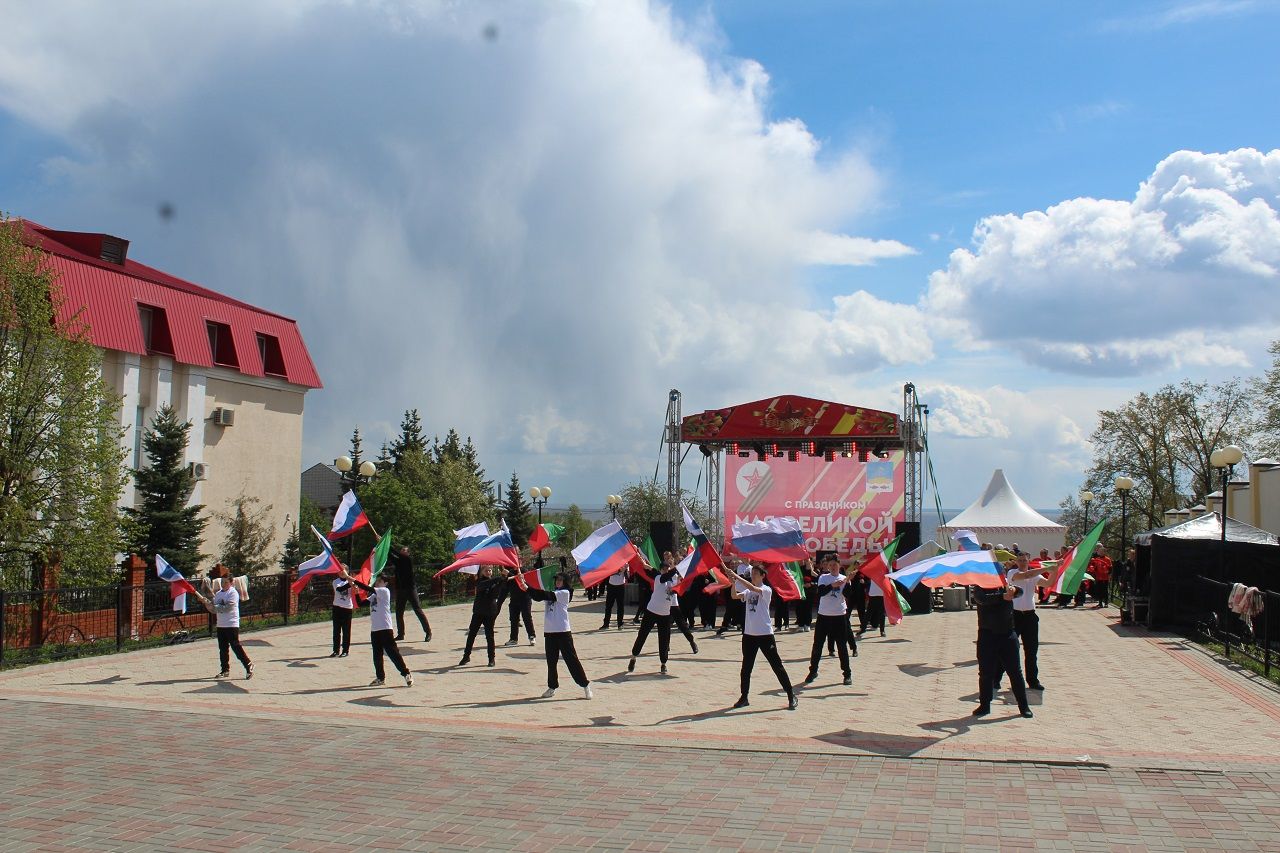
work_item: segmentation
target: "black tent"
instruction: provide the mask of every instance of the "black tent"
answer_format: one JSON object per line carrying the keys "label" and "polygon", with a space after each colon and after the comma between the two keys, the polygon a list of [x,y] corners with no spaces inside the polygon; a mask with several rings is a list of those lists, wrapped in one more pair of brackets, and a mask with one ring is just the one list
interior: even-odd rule
{"label": "black tent", "polygon": [[1201,576],[1226,584],[1240,583],[1265,589],[1280,590],[1280,542],[1275,535],[1227,517],[1225,546],[1221,540],[1222,530],[1217,512],[1207,514],[1167,527],[1141,533],[1135,537],[1134,595],[1148,599],[1147,625],[1193,627],[1211,611],[1223,612],[1227,594],[1223,588],[1197,580]]}

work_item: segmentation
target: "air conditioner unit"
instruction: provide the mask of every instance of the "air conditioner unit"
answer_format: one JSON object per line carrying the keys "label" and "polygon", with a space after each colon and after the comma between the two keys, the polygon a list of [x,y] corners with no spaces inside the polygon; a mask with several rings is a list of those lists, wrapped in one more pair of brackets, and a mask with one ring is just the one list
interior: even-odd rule
{"label": "air conditioner unit", "polygon": [[215,425],[226,427],[234,425],[234,409],[216,408],[212,411],[211,419]]}
{"label": "air conditioner unit", "polygon": [[210,467],[210,463],[194,462],[189,464],[189,470],[193,478],[197,481],[204,481],[208,479]]}

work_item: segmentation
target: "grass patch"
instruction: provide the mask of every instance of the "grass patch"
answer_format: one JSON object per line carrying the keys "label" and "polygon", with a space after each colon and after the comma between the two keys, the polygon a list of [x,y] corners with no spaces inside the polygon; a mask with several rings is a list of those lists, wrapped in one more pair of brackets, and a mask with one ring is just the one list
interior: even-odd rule
{"label": "grass patch", "polygon": [[[1280,686],[1280,654],[1273,650],[1271,657],[1271,671],[1269,677],[1265,672],[1264,664],[1243,653],[1239,644],[1232,643],[1230,655],[1223,643],[1205,635],[1193,635],[1191,639],[1217,655]],[[1247,646],[1248,653],[1259,658],[1263,658],[1263,649],[1256,646]]]}

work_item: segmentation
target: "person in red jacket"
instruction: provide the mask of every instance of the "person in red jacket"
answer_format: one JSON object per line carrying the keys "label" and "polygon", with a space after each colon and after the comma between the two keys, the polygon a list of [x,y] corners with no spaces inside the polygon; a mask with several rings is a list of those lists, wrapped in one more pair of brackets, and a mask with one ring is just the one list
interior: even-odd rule
{"label": "person in red jacket", "polygon": [[1112,570],[1112,561],[1106,553],[1105,548],[1099,545],[1095,551],[1095,555],[1089,562],[1088,571],[1094,577],[1093,590],[1096,602],[1095,608],[1102,608],[1107,606],[1109,602],[1109,589]]}

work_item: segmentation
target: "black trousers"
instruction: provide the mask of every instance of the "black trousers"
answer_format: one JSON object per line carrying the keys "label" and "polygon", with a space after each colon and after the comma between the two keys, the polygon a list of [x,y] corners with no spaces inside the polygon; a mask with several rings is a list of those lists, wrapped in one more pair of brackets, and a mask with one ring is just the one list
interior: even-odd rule
{"label": "black trousers", "polygon": [[797,627],[810,627],[812,624],[812,617],[813,613],[810,600],[807,594],[795,602],[796,616],[796,623]]}
{"label": "black trousers", "polygon": [[[697,649],[696,642],[693,636],[690,623],[683,611],[683,607],[672,609],[671,617],[675,625],[687,640],[693,650]],[[679,603],[683,605],[683,600]]]}
{"label": "black trousers", "polygon": [[508,607],[510,619],[510,641],[514,643],[518,640],[519,630],[519,623],[522,617],[527,636],[531,640],[536,636],[533,626],[531,611],[531,599],[526,596],[523,600],[513,597],[508,598]]}
{"label": "black trousers", "polygon": [[215,630],[218,642],[221,671],[228,672],[229,666],[230,652],[234,652],[239,661],[247,668],[251,662],[241,645],[239,639],[239,627],[226,628],[220,627]]}
{"label": "black trousers", "polygon": [[742,640],[743,656],[740,679],[741,697],[748,697],[751,676],[757,653],[762,653],[770,665],[780,685],[790,698],[793,694],[793,687],[781,660],[774,635],[752,635],[744,634]]}
{"label": "black trousers", "polygon": [[1095,600],[1102,605],[1108,605],[1110,602],[1110,580],[1099,580],[1095,579],[1093,583],[1093,589]]}
{"label": "black trousers", "polygon": [[994,693],[994,685],[1001,672],[1008,672],[1011,686],[1020,709],[1024,710],[1028,708],[1026,688],[1018,653],[1018,634],[1012,631],[1008,633],[979,629],[977,645],[979,668],[979,705],[985,708],[990,706]]}
{"label": "black trousers", "polygon": [[375,672],[377,679],[385,679],[384,660],[384,654],[388,657],[401,675],[406,675],[409,671],[398,649],[393,633],[390,629],[372,631],[370,636]]}
{"label": "black trousers", "polygon": [[416,587],[411,584],[407,584],[402,588],[398,583],[395,590],[397,627],[396,638],[403,639],[405,627],[404,618],[404,612],[407,604],[411,606],[418,618],[422,629],[428,635],[432,634],[429,622],[420,603]]}
{"label": "black trousers", "polygon": [[1030,684],[1038,684],[1038,649],[1039,641],[1038,637],[1039,625],[1038,614],[1033,610],[1025,611],[1015,610],[1013,614],[1014,620],[1014,628],[1019,637],[1023,652],[1025,680]]}
{"label": "black trousers", "polygon": [[645,609],[643,613],[642,621],[632,649],[632,657],[636,657],[642,652],[644,645],[651,630],[656,624],[658,631],[659,660],[665,665],[668,659],[672,619],[670,615],[662,616]]}
{"label": "black trousers", "polygon": [[1074,604],[1077,606],[1083,606],[1087,600],[1088,590],[1086,587],[1086,581],[1082,580],[1080,586],[1077,590],[1074,596]]}
{"label": "black trousers", "polygon": [[883,596],[868,596],[865,612],[860,623],[859,632],[865,632],[868,627],[877,628],[882,634],[885,630],[886,616]]}
{"label": "black trousers", "polygon": [[488,657],[490,661],[495,660],[495,650],[494,627],[497,615],[486,615],[472,611],[473,612],[467,635],[464,653],[464,657],[469,657],[472,651],[475,640],[479,631],[482,627],[486,637]]}
{"label": "black trousers", "polygon": [[810,660],[809,674],[817,676],[824,644],[833,638],[838,653],[843,675],[847,676],[851,674],[849,647],[849,624],[846,616],[826,615],[818,614],[813,639]]}
{"label": "black trousers", "polygon": [[544,633],[545,652],[548,670],[548,688],[555,689],[559,687],[558,670],[558,661],[563,656],[568,672],[578,686],[586,687],[589,683],[576,652],[571,632]]}
{"label": "black trousers", "polygon": [[774,620],[774,626],[775,630],[790,626],[790,602],[779,598],[773,598]]}
{"label": "black trousers", "polygon": [[702,628],[709,629],[715,627],[718,593],[708,594],[704,593],[700,595],[699,608],[700,623]]}
{"label": "black trousers", "polygon": [[624,608],[626,584],[609,584],[606,580],[605,612],[603,626],[607,628],[612,613],[615,607],[617,612],[617,625],[621,629],[624,618]]}
{"label": "black trousers", "polygon": [[349,652],[353,609],[334,605],[332,609],[333,632],[332,645],[334,652]]}
{"label": "black trousers", "polygon": [[732,625],[741,627],[745,613],[745,604],[740,600],[731,598],[726,605],[724,616],[719,631],[727,630]]}

